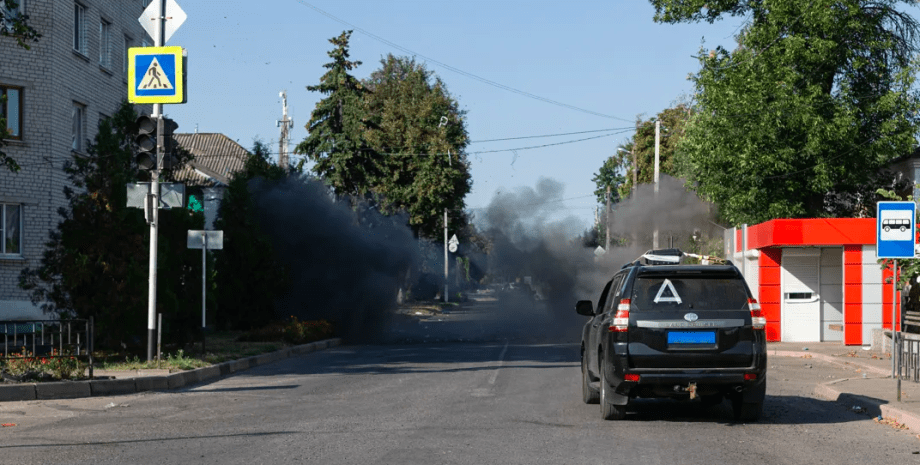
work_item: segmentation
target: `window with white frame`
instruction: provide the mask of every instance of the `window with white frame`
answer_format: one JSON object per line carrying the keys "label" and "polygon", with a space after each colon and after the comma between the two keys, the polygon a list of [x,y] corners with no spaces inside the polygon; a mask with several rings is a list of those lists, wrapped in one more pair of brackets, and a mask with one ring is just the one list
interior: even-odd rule
{"label": "window with white frame", "polygon": [[72,150],[78,152],[84,152],[84,136],[85,106],[74,101],[72,111]]}
{"label": "window with white frame", "polygon": [[99,64],[106,68],[111,68],[111,56],[112,46],[111,33],[112,27],[111,23],[102,18],[100,21]]}
{"label": "window with white frame", "polygon": [[9,139],[22,140],[23,88],[19,87],[0,84],[0,97],[5,97],[0,99],[0,119],[6,119],[6,127]]}
{"label": "window with white frame", "polygon": [[85,22],[85,14],[86,10],[84,6],[75,2],[74,7],[73,41],[73,49],[82,54],[86,55],[86,45]]}
{"label": "window with white frame", "polygon": [[2,242],[0,242],[0,255],[22,255],[22,204],[16,204],[0,203],[0,236],[2,236]]}

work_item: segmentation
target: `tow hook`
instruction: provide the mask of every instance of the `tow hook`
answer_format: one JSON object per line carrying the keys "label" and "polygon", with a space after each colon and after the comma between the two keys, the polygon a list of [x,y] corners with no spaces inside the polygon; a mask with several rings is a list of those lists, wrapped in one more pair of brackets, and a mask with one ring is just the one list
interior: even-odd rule
{"label": "tow hook", "polygon": [[673,389],[676,392],[688,392],[691,400],[697,398],[697,386],[695,382],[691,382],[686,388],[680,385],[675,385]]}

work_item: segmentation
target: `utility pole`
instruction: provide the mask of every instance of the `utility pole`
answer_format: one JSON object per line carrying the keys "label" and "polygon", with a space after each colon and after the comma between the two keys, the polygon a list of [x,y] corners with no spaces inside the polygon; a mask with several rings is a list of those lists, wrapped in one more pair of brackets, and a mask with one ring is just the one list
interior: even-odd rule
{"label": "utility pole", "polygon": [[[148,297],[148,337],[147,362],[153,361],[156,338],[156,309],[158,230],[159,194],[159,171],[162,163],[165,146],[164,134],[163,103],[153,103],[152,116],[157,119],[157,152],[155,169],[151,170],[152,220],[150,224],[150,247]],[[158,0],[159,14],[156,23],[154,41],[156,47],[163,47],[165,40],[166,0]]]}
{"label": "utility pole", "polygon": [[[659,159],[660,137],[660,120],[656,120],[655,125],[655,150],[654,173],[654,190],[655,208],[658,208],[657,202],[659,189]],[[653,249],[658,249],[659,245],[659,232],[657,220],[655,220],[655,227],[653,235]]]}
{"label": "utility pole", "polygon": [[611,239],[611,222],[610,218],[611,214],[611,187],[608,185],[606,189],[606,216],[605,220],[606,230],[605,251],[609,252]]}
{"label": "utility pole", "polygon": [[283,110],[283,118],[275,124],[280,127],[279,150],[279,158],[278,165],[283,168],[287,168],[289,165],[288,149],[289,141],[289,131],[293,124],[293,120],[288,117],[288,106],[287,104],[286,89],[279,94],[282,100]]}
{"label": "utility pole", "polygon": [[445,281],[444,286],[444,302],[447,303],[449,302],[448,291],[448,280],[449,276],[448,257],[448,220],[447,207],[444,210],[444,277]]}

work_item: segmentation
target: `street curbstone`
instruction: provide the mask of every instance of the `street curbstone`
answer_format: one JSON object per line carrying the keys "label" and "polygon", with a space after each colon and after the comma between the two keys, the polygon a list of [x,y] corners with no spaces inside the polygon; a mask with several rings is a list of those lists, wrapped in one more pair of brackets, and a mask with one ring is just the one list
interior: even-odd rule
{"label": "street curbstone", "polygon": [[57,399],[69,399],[76,398],[91,397],[91,392],[90,383],[86,381],[64,381],[60,382],[36,383],[35,386],[37,400]]}
{"label": "street curbstone", "polygon": [[33,383],[26,384],[8,384],[0,385],[0,402],[9,401],[16,401],[35,400],[37,399],[35,384]]}
{"label": "street curbstone", "polygon": [[135,378],[136,389],[138,392],[149,391],[165,391],[169,389],[168,381],[167,380],[168,376],[151,376],[149,377],[141,377]]}
{"label": "street curbstone", "polygon": [[167,386],[169,390],[180,388],[185,386],[186,382],[186,377],[184,373],[174,373],[165,377],[167,382]]}
{"label": "street curbstone", "polygon": [[194,370],[196,373],[199,382],[204,382],[213,380],[218,378],[221,376],[221,372],[220,367],[216,366],[208,366],[210,367],[205,367]]}
{"label": "street curbstone", "polygon": [[137,392],[136,384],[134,378],[130,378],[126,379],[89,380],[91,395],[94,396],[100,396],[113,395],[128,394]]}
{"label": "street curbstone", "polygon": [[[106,379],[19,384],[0,384],[0,402],[57,399],[66,399],[99,396],[129,394],[139,392],[172,390],[212,380],[254,367],[332,347],[338,346],[343,342],[339,337],[283,349],[269,353],[221,363],[198,369],[174,373],[164,376],[141,376],[132,378]],[[920,419],[917,419],[918,426],[920,430]]]}
{"label": "street curbstone", "polygon": [[247,359],[237,359],[239,360],[234,360],[230,362],[230,369],[232,373],[233,373],[245,370],[249,368],[249,363]]}
{"label": "street curbstone", "polygon": [[232,373],[231,367],[231,363],[229,362],[224,362],[217,365],[217,366],[220,372],[220,377],[226,376]]}

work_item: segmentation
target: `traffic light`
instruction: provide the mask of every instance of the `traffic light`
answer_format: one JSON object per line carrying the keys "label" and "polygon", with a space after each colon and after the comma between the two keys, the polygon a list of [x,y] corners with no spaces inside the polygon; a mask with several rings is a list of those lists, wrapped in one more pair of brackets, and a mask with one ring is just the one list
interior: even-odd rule
{"label": "traffic light", "polygon": [[180,162],[176,153],[176,148],[173,139],[173,134],[179,125],[172,120],[164,117],[164,137],[165,147],[164,154],[161,166],[165,170],[170,170],[177,167]]}
{"label": "traffic light", "polygon": [[[158,119],[152,116],[142,115],[137,120],[138,134],[135,140],[138,149],[136,160],[139,169],[148,170],[157,169],[157,131]],[[178,165],[178,158],[175,154],[172,134],[179,126],[173,120],[163,117],[163,125],[164,155],[160,166],[164,169],[172,169]]]}
{"label": "traffic light", "polygon": [[138,133],[135,140],[138,150],[136,157],[136,161],[139,169],[146,170],[153,170],[157,168],[157,118],[150,116],[142,115],[137,119]]}

